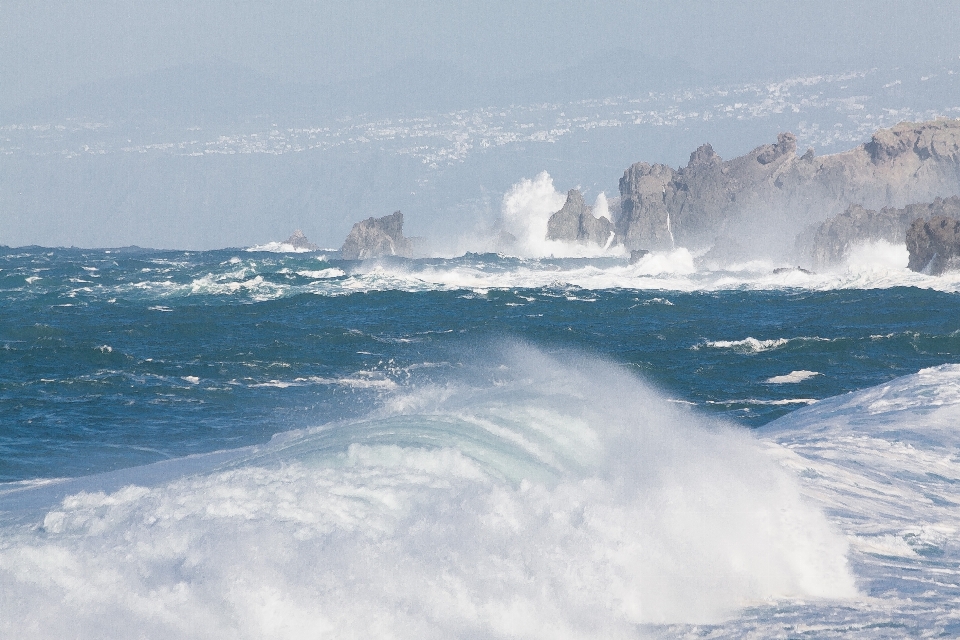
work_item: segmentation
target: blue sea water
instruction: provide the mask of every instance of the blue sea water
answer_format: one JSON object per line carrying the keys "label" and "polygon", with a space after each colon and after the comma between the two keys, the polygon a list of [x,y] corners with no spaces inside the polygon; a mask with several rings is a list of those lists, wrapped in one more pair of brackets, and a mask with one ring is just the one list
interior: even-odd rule
{"label": "blue sea water", "polygon": [[710,270],[680,250],[629,265],[624,257],[525,259],[486,254],[419,260],[339,261],[322,252],[93,250],[0,248],[0,567],[0,635],[7,637],[797,637],[899,637],[960,633],[960,457],[960,294],[960,277],[917,275],[883,261],[812,274],[755,263]]}

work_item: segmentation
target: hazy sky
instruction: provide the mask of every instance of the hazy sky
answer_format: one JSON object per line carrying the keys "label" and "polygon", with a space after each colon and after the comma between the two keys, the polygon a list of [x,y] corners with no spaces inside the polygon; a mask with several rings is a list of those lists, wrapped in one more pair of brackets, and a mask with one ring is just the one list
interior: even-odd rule
{"label": "hazy sky", "polygon": [[[864,124],[842,109],[854,89],[830,84],[811,88],[806,107],[740,120],[740,116],[667,125],[584,129],[553,142],[514,143],[482,152],[487,124],[496,140],[495,114],[424,131],[434,136],[425,143],[410,120],[395,137],[366,139],[359,118],[404,118],[417,109],[434,124],[463,109],[576,103],[580,100],[674,91],[679,84],[720,87],[813,74],[862,71],[860,105],[874,117],[927,117],[960,107],[952,82],[960,53],[960,1],[902,0],[623,1],[427,0],[135,0],[0,0],[0,127],[0,245],[147,246],[197,248],[249,245],[283,238],[298,227],[324,246],[338,246],[354,221],[403,208],[412,234],[458,233],[482,216],[495,216],[500,198],[516,181],[549,170],[563,190],[578,184],[613,194],[623,168],[638,160],[680,163],[702,142],[712,141],[727,158],[774,139],[778,131],[837,132]],[[329,126],[338,131],[328,151],[258,153],[284,136],[279,128]],[[531,119],[548,135],[567,114],[534,111],[515,110],[505,123],[523,140]],[[583,113],[592,122],[626,117],[610,111]],[[215,153],[222,136],[236,144],[237,153]],[[438,157],[428,163],[411,154],[422,147]],[[346,82],[338,87],[289,87],[281,83],[320,84]],[[721,96],[699,105],[710,111],[726,99]],[[49,100],[81,85],[89,86],[65,98]],[[818,91],[834,92],[821,106]]]}
{"label": "hazy sky", "polygon": [[613,49],[630,49],[664,57],[677,57],[708,72],[758,76],[859,65],[926,63],[960,55],[960,2],[912,0],[781,0],[745,1],[534,2],[503,0],[463,3],[440,0],[269,1],[227,0],[186,1],[0,0],[0,108],[14,107],[35,98],[58,94],[81,83],[143,72],[178,64],[221,60],[240,64],[282,80],[317,83],[384,71],[401,60],[442,59],[478,73],[515,75],[560,68]]}

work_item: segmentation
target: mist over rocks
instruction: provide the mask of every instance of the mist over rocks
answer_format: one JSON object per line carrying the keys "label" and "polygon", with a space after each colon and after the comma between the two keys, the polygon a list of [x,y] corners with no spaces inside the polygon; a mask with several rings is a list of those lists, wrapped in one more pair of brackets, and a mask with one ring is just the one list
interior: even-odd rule
{"label": "mist over rocks", "polygon": [[402,232],[403,224],[403,215],[399,210],[390,215],[377,218],[371,217],[360,222],[355,223],[340,250],[341,258],[349,260],[359,260],[389,256],[412,257],[419,239],[405,237]]}
{"label": "mist over rocks", "polygon": [[915,271],[938,275],[946,271],[960,269],[960,219],[943,216],[937,216],[927,220],[917,218],[907,230],[906,243],[909,254],[908,268]]}
{"label": "mist over rocks", "polygon": [[816,230],[810,249],[816,268],[823,268],[841,263],[847,256],[850,249],[858,243],[884,241],[893,244],[902,244],[905,240],[908,230],[915,221],[927,220],[939,216],[960,218],[960,196],[954,196],[945,199],[937,197],[933,202],[910,204],[903,208],[885,207],[878,211],[865,208],[859,204],[851,205],[842,213],[822,223]]}
{"label": "mist over rocks", "polygon": [[628,249],[666,250],[680,245],[696,251],[718,246],[742,245],[751,257],[796,258],[796,238],[808,226],[840,214],[853,204],[872,209],[896,207],[960,193],[960,121],[942,119],[921,123],[906,122],[876,132],[869,141],[847,151],[817,158],[811,149],[798,157],[795,135],[781,132],[775,144],[763,145],[742,156],[725,161],[706,143],[691,154],[687,166],[674,169],[662,164],[637,163],[628,167],[620,181],[621,214],[614,223],[618,239]]}
{"label": "mist over rocks", "polygon": [[586,204],[580,191],[576,189],[571,189],[562,208],[551,216],[548,221],[546,239],[563,241],[573,243],[597,245],[604,248],[612,239],[613,223],[605,216],[595,217],[593,207]]}

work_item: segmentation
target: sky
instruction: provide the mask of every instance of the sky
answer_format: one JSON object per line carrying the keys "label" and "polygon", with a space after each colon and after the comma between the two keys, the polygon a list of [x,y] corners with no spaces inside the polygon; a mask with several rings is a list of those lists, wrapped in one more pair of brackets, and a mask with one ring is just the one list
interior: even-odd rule
{"label": "sky", "polygon": [[[614,196],[623,168],[639,160],[681,165],[697,145],[711,141],[724,157],[733,157],[791,130],[826,152],[855,145],[880,122],[960,113],[954,73],[960,73],[960,0],[683,0],[595,1],[308,0],[0,0],[0,245],[145,246],[175,248],[247,246],[284,238],[299,227],[323,246],[337,247],[354,221],[403,209],[411,233],[460,232],[480,216],[496,216],[501,198],[516,182],[549,171],[561,191],[575,186]],[[791,96],[767,94],[786,79],[866,71],[861,81],[824,80],[818,85],[794,85]],[[687,110],[718,112],[751,108],[753,116],[676,120]],[[752,83],[748,98],[710,91]],[[708,89],[692,101],[672,98],[691,87]],[[594,109],[583,102],[614,97],[622,101]],[[630,102],[653,93],[662,97],[642,107]],[[798,103],[786,111],[775,107],[781,99]],[[571,124],[574,110],[588,125]],[[498,145],[507,133],[515,142]],[[534,132],[542,141],[523,141]]]}
{"label": "sky", "polygon": [[521,76],[557,70],[603,52],[627,49],[662,58],[676,58],[711,75],[731,75],[749,78],[876,64],[923,64],[960,55],[960,3],[952,0],[833,0],[695,1],[561,1],[485,0],[481,2],[452,2],[448,0],[259,1],[239,0],[158,0],[147,2],[128,0],[0,0],[0,109],[16,108],[36,99],[58,95],[81,84],[184,64],[230,62],[285,82],[321,84],[384,72],[401,61],[442,60],[475,74]]}

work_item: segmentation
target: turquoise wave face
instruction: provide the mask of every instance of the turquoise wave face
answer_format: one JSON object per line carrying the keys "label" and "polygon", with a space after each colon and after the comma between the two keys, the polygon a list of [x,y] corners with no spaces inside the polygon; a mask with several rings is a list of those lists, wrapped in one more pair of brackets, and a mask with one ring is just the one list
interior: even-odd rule
{"label": "turquoise wave face", "polygon": [[[353,637],[633,637],[650,625],[723,624],[747,606],[782,600],[818,600],[842,607],[860,597],[846,562],[847,542],[818,510],[803,499],[798,481],[753,434],[668,400],[621,367],[570,352],[558,357],[517,343],[492,350],[441,384],[411,385],[367,417],[286,433],[263,445],[121,472],[32,488],[20,487],[0,496],[0,590],[17,598],[0,600],[0,633],[20,637],[52,637],[80,629],[92,637],[296,637],[316,633]],[[26,503],[33,506],[29,518],[15,517]]]}
{"label": "turquoise wave face", "polygon": [[[322,254],[280,254],[222,251],[195,253],[130,250],[105,251],[10,249],[0,252],[0,408],[0,480],[8,481],[95,473],[187,455],[266,442],[274,433],[365,416],[413,385],[441,384],[504,338],[526,342],[548,350],[572,348],[600,355],[638,371],[672,398],[753,428],[814,401],[954,360],[960,352],[960,298],[955,294],[914,287],[820,290],[803,275],[733,272],[657,276],[645,275],[618,258],[526,260],[489,255],[418,261],[395,260],[373,265],[332,261]],[[697,288],[697,277],[727,282],[726,288]]]}

